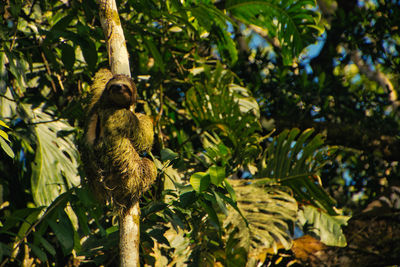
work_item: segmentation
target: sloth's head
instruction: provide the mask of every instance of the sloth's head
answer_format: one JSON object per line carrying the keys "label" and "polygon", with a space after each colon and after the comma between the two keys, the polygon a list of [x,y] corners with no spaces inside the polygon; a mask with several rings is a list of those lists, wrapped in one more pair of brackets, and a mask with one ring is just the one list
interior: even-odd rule
{"label": "sloth's head", "polygon": [[131,106],[136,104],[137,98],[137,92],[136,87],[133,81],[130,77],[123,75],[114,75],[112,79],[110,79],[106,85],[106,89],[105,91],[111,102],[110,104],[112,104],[119,108],[124,108],[129,109]]}

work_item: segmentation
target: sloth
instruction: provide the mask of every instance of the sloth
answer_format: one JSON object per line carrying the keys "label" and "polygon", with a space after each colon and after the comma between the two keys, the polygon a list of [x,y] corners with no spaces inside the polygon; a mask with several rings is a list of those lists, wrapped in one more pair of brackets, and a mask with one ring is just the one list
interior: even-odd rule
{"label": "sloth", "polygon": [[97,196],[102,199],[104,195],[109,198],[117,205],[121,207],[127,207],[138,200],[143,192],[149,189],[156,177],[157,171],[154,162],[147,158],[141,157],[141,155],[150,151],[152,147],[154,138],[153,125],[151,118],[143,114],[133,112],[137,101],[137,89],[131,78],[125,75],[113,75],[108,69],[101,69],[95,74],[94,81],[91,87],[89,104],[87,110],[87,120],[85,124],[84,141],[83,149],[81,151],[84,167],[89,183]]}

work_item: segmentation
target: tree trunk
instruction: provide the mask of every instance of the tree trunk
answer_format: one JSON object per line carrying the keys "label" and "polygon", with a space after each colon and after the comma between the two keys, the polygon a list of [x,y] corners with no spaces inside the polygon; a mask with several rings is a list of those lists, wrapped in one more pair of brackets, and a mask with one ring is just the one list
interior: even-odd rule
{"label": "tree trunk", "polygon": [[129,56],[127,50],[125,42],[124,34],[121,25],[115,0],[99,0],[99,6],[100,18],[103,30],[105,36],[111,71],[114,74],[124,74],[130,76]]}
{"label": "tree trunk", "polygon": [[120,211],[119,219],[120,227],[120,239],[119,243],[120,253],[120,267],[135,266],[139,266],[139,253],[140,231],[139,227],[140,223],[140,211],[139,202],[135,202],[131,207],[126,210]]}
{"label": "tree trunk", "polygon": [[[111,71],[114,74],[123,74],[130,77],[129,57],[126,46],[123,31],[121,25],[115,0],[99,0],[99,13],[102,26],[105,36]],[[139,255],[140,233],[139,227],[140,219],[140,211],[139,202],[137,201],[131,205],[125,210],[120,210],[119,218],[120,230],[120,242],[119,246],[120,250],[120,267],[128,267],[139,266]]]}

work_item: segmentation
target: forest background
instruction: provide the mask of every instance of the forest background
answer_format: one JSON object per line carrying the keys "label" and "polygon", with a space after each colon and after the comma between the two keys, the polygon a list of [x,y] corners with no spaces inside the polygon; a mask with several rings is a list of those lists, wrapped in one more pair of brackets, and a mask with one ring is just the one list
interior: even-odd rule
{"label": "forest background", "polygon": [[[141,198],[141,264],[151,266],[254,266],[262,263],[268,266],[304,265],[379,266],[398,264],[400,260],[400,195],[399,180],[400,138],[400,113],[397,93],[400,67],[400,1],[291,0],[249,1],[232,0],[220,1],[149,1],[117,1],[128,49],[133,77],[137,85],[140,99],[137,110],[151,116],[155,125],[156,141],[153,151],[159,174],[155,186]],[[81,142],[85,100],[95,71],[108,65],[107,53],[95,0],[34,1],[2,0],[0,7],[0,224],[0,260],[2,265],[111,266],[118,264],[118,223],[115,212],[110,205],[101,205],[86,187],[85,177],[77,148]]]}

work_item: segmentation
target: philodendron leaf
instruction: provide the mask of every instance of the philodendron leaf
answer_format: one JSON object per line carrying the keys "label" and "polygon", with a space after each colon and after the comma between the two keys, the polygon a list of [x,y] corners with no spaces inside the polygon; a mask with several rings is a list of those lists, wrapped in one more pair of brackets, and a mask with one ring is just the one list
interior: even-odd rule
{"label": "philodendron leaf", "polygon": [[33,110],[35,117],[32,121],[34,124],[33,129],[36,139],[36,144],[35,159],[32,164],[32,174],[31,178],[33,199],[38,206],[48,205],[58,196],[72,186],[77,186],[80,182],[78,174],[78,152],[72,139],[71,136],[58,137],[59,131],[69,131],[73,128],[65,121],[61,120],[57,120],[45,113],[39,108]]}
{"label": "philodendron leaf", "polygon": [[320,241],[325,244],[329,246],[336,246],[343,247],[347,245],[345,237],[342,231],[341,225],[347,225],[347,221],[351,218],[348,216],[332,216],[312,206],[308,205],[302,207],[298,214],[298,219],[301,225],[306,225],[304,224],[312,225],[311,230],[314,234],[320,237]]}
{"label": "philodendron leaf", "polygon": [[264,248],[277,248],[277,244],[280,243],[286,248],[290,248],[291,244],[290,225],[296,221],[297,217],[298,206],[296,200],[289,194],[283,190],[283,187],[268,187],[262,188],[244,181],[238,180],[230,180],[236,192],[237,198],[237,205],[243,215],[247,220],[247,224],[241,219],[239,214],[231,210],[224,222],[224,227],[232,229],[236,227],[240,230],[236,236],[240,241],[241,247],[247,248],[252,251]]}

